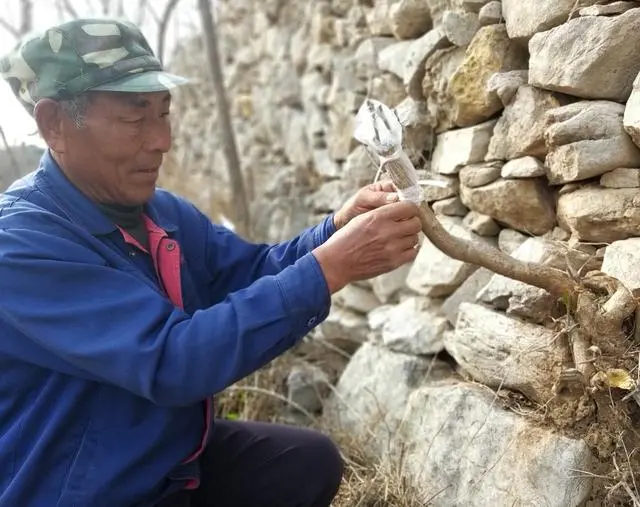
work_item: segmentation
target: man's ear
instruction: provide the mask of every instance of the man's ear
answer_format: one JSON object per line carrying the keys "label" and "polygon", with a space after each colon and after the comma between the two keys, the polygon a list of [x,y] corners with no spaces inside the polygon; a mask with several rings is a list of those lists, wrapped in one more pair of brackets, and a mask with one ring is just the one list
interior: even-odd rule
{"label": "man's ear", "polygon": [[35,106],[33,115],[41,135],[49,147],[54,151],[60,153],[64,153],[65,149],[65,141],[64,128],[63,113],[58,103],[51,99],[41,99]]}

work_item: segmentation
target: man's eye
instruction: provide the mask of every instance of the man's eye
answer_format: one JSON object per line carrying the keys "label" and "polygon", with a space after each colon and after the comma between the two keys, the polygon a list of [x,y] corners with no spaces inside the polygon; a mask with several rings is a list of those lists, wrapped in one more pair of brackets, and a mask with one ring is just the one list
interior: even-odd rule
{"label": "man's eye", "polygon": [[126,123],[133,124],[140,124],[144,121],[144,117],[136,119],[128,119],[122,120]]}

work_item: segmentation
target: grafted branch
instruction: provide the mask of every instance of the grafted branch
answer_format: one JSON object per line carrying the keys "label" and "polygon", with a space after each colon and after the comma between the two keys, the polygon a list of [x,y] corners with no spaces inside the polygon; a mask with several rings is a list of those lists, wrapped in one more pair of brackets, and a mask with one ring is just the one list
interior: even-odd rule
{"label": "grafted branch", "polygon": [[[455,259],[481,266],[501,275],[541,288],[558,297],[562,297],[569,302],[574,302],[581,290],[581,286],[566,273],[551,267],[519,260],[485,243],[471,243],[463,239],[455,237],[448,233],[440,223],[426,202],[422,202],[420,206],[421,210],[420,216],[424,233],[434,245],[447,255]],[[399,162],[391,160],[385,163],[385,168],[395,186],[401,190],[408,188],[413,184],[408,178],[404,167]]]}

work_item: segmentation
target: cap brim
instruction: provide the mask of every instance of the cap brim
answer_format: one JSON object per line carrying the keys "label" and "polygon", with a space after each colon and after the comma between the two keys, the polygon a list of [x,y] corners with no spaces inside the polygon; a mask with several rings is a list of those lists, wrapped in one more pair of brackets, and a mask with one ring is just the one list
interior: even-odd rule
{"label": "cap brim", "polygon": [[108,83],[91,88],[91,90],[102,91],[124,92],[139,93],[165,91],[190,83],[191,81],[184,77],[162,71],[148,71],[137,74],[130,75]]}

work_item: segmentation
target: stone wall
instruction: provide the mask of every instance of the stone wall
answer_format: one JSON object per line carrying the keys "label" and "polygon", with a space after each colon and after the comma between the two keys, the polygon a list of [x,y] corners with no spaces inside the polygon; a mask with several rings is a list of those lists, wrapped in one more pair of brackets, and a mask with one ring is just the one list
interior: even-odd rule
{"label": "stone wall", "polygon": [[[345,197],[372,180],[377,168],[352,136],[355,113],[366,96],[395,108],[406,129],[406,149],[422,176],[443,181],[444,185],[423,187],[434,210],[449,233],[475,243],[489,243],[520,259],[549,265],[578,274],[597,268],[620,279],[632,290],[640,289],[640,141],[640,2],[581,0],[371,0],[295,1],[235,0],[221,3],[220,26],[227,78],[243,164],[250,182],[256,238],[275,241],[287,238],[340,205]],[[368,282],[349,286],[335,296],[332,313],[313,336],[356,351],[325,408],[327,414],[352,431],[376,436],[375,450],[392,461],[402,460],[405,474],[436,506],[545,505],[564,507],[604,504],[605,485],[592,479],[613,456],[617,439],[588,428],[573,432],[577,422],[546,412],[563,361],[555,332],[563,307],[546,292],[447,257],[425,238],[415,263]],[[227,213],[229,199],[224,162],[216,134],[213,96],[201,47],[193,41],[173,58],[176,69],[202,78],[202,87],[177,95],[176,149],[166,169],[165,184],[190,197],[213,216]],[[619,487],[610,500],[626,492]]]}

